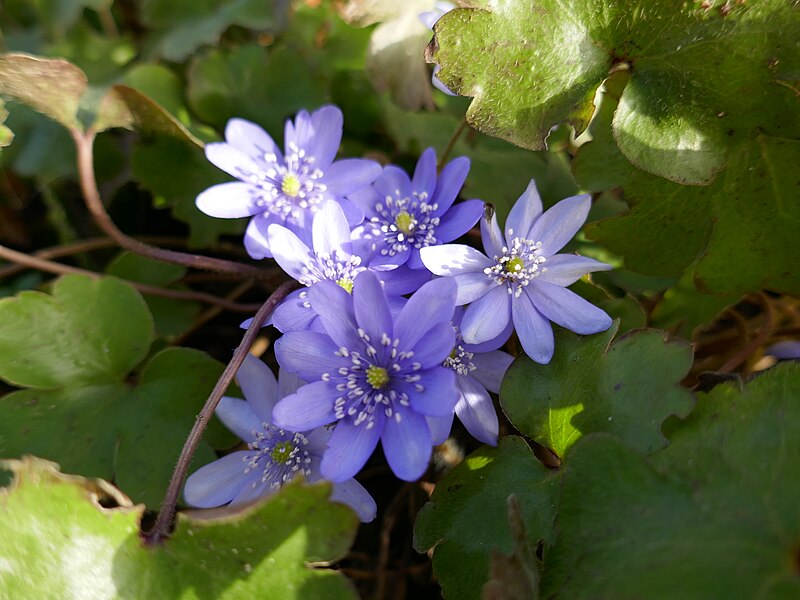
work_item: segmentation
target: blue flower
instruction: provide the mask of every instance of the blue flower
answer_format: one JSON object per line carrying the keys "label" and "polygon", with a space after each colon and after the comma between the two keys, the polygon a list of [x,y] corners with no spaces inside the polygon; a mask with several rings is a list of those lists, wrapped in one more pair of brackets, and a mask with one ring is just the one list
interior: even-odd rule
{"label": "blue flower", "polygon": [[[350,293],[357,274],[371,269],[369,244],[359,240],[352,241],[349,226],[341,206],[334,202],[327,202],[314,216],[312,226],[312,249],[287,227],[275,224],[268,228],[268,240],[276,261],[284,271],[306,287],[321,281],[332,281]],[[291,293],[274,311],[270,322],[283,332],[320,328],[314,325],[319,321],[308,300],[308,290],[302,289]],[[377,271],[391,302],[397,306],[401,301],[400,295],[412,292],[430,278],[430,274],[423,271],[413,271],[405,267]]]}
{"label": "blue flower", "polygon": [[532,180],[527,189],[514,205],[507,219],[506,236],[502,235],[495,217],[481,222],[483,243],[487,256],[466,245],[452,245],[424,248],[421,255],[424,265],[435,274],[453,279],[458,285],[457,305],[468,304],[460,327],[464,341],[471,344],[481,343],[498,337],[512,321],[525,353],[535,361],[544,364],[551,360],[554,349],[554,339],[550,321],[580,334],[589,334],[607,330],[612,321],[606,313],[565,288],[587,273],[612,267],[589,258],[567,254],[556,254],[575,234],[585,221],[591,204],[589,195],[574,196],[561,201],[542,214],[542,205],[535,184]]}
{"label": "blue flower", "polygon": [[[499,393],[502,380],[505,373],[513,360],[511,355],[498,349],[508,339],[510,331],[503,332],[498,338],[481,344],[465,344],[460,333],[459,325],[463,316],[463,309],[457,309],[454,319],[456,334],[455,347],[445,360],[444,366],[453,370],[457,375],[456,380],[459,396],[455,409],[455,414],[473,437],[487,444],[497,445],[499,424],[496,411],[488,392]],[[444,417],[428,418],[428,423],[433,435],[434,444],[443,443],[449,434],[452,424],[453,414]]]}
{"label": "blue flower", "polygon": [[274,223],[282,224],[307,240],[310,233],[311,217],[328,200],[335,200],[341,204],[351,225],[356,225],[363,220],[363,213],[346,199],[347,195],[372,182],[380,174],[381,166],[372,161],[359,159],[334,160],[341,141],[343,118],[339,108],[329,104],[309,114],[305,110],[297,114],[294,124],[288,119],[285,129],[285,153],[281,152],[270,135],[257,125],[242,119],[232,119],[227,123],[224,143],[208,143],[205,148],[206,157],[219,168],[236,177],[240,181],[215,185],[197,196],[196,204],[201,211],[213,217],[232,218],[252,216],[245,235],[244,244],[249,254],[256,259],[273,256],[267,237],[268,226]]}
{"label": "blue flower", "polygon": [[[331,434],[330,430],[322,428],[301,432],[290,432],[275,426],[271,421],[271,413],[278,398],[294,392],[302,383],[292,374],[281,372],[279,383],[265,364],[249,354],[236,375],[247,401],[225,396],[215,412],[227,427],[247,443],[248,449],[231,453],[201,468],[189,477],[184,488],[184,497],[190,505],[205,508],[220,506],[224,504],[241,504],[273,493],[297,475],[302,475],[308,483],[321,480],[320,461]],[[369,522],[376,517],[376,505],[368,492],[353,478],[334,484],[330,500],[347,504],[354,509],[362,521]]]}
{"label": "blue flower", "polygon": [[407,302],[395,320],[392,316],[383,289],[373,273],[363,272],[357,278],[351,295],[332,282],[321,282],[309,288],[309,298],[325,329],[325,333],[308,331],[287,333],[275,343],[275,352],[281,366],[310,382],[279,402],[273,411],[273,422],[285,429],[304,430],[335,422],[335,426],[322,460],[321,473],[332,481],[341,481],[351,477],[364,465],[380,439],[389,465],[397,476],[405,480],[415,480],[424,473],[432,453],[432,437],[425,416],[438,417],[452,413],[458,398],[454,372],[441,365],[454,346],[454,331],[451,324],[456,290],[454,282],[443,279],[426,283]]}
{"label": "blue flower", "polygon": [[419,159],[412,180],[401,168],[391,165],[386,167],[374,183],[351,195],[350,199],[362,209],[366,217],[365,223],[354,231],[365,239],[371,240],[380,256],[379,262],[391,265],[401,265],[406,263],[413,269],[423,268],[419,255],[421,248],[441,244],[456,239],[471,229],[483,213],[483,203],[478,200],[469,200],[453,205],[469,171],[469,160],[465,157],[459,157],[448,163],[437,177],[435,151],[428,147]]}

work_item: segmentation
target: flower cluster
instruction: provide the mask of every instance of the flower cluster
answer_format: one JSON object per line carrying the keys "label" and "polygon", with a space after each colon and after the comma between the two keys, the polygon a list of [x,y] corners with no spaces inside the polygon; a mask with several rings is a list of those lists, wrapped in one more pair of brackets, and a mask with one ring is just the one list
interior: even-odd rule
{"label": "flower cluster", "polygon": [[[390,467],[401,479],[416,480],[427,470],[433,446],[446,440],[455,414],[478,441],[497,444],[498,420],[490,393],[496,393],[513,357],[500,349],[515,330],[523,350],[535,361],[546,364],[554,354],[551,322],[584,335],[605,330],[612,324],[607,314],[565,288],[587,273],[610,268],[605,264],[573,254],[557,254],[584,223],[591,203],[588,195],[569,198],[544,211],[533,180],[513,207],[502,232],[494,216],[482,219],[486,208],[481,200],[457,200],[469,172],[470,160],[461,156],[438,169],[434,149],[424,150],[411,176],[399,167],[358,159],[335,160],[342,133],[342,113],[332,105],[310,113],[302,112],[286,124],[284,153],[259,126],[234,118],[225,130],[226,142],[206,146],[208,159],[240,180],[215,186],[198,196],[197,207],[215,217],[251,217],[244,244],[253,258],[270,257],[302,286],[279,305],[269,320],[283,335],[274,344],[281,384],[258,359],[248,357],[238,376],[247,401],[225,398],[217,411],[221,419],[248,445],[193,473],[186,485],[186,500],[199,507],[242,502],[270,493],[300,473],[306,480],[327,479],[334,483],[333,497],[352,506],[365,521],[375,517],[374,502],[354,478],[380,442]],[[475,227],[479,220],[485,254],[471,246],[451,243]]]}

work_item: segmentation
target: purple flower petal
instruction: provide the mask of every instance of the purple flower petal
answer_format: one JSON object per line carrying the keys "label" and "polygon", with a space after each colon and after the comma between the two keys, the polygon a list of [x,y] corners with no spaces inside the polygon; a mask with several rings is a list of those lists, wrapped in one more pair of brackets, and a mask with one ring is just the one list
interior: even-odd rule
{"label": "purple flower petal", "polygon": [[490,397],[485,389],[474,379],[470,376],[457,376],[457,383],[460,393],[460,398],[455,407],[455,413],[471,435],[480,441],[493,446],[497,445],[499,426],[497,415]]}
{"label": "purple flower petal", "polygon": [[262,422],[270,422],[273,407],[278,398],[278,383],[270,368],[259,359],[251,354],[247,354],[236,375],[239,386],[258,419],[257,426]]}
{"label": "purple flower petal", "polygon": [[263,481],[258,477],[258,473],[256,472],[250,474],[254,476],[240,489],[239,493],[235,496],[231,502],[232,506],[238,505],[253,501],[259,498],[268,496],[272,494],[277,490],[270,489],[268,481]]}
{"label": "purple flower petal", "polygon": [[[376,215],[375,205],[381,201],[381,197],[372,185],[366,185],[348,194],[347,198],[362,211],[368,218]],[[372,227],[361,227],[362,233],[366,233],[371,231]],[[328,172],[330,173],[330,168]]]}
{"label": "purple flower petal", "polygon": [[[513,237],[530,237],[527,234],[536,220],[542,213],[542,203],[534,180],[531,180],[527,188],[515,203],[510,211],[506,221],[505,229],[507,241],[510,242]],[[507,233],[510,228],[514,232],[510,235]],[[540,238],[531,238],[537,240]]]}
{"label": "purple flower petal", "polygon": [[[349,255],[350,237],[350,228],[342,208],[337,202],[327,201],[315,215],[312,224],[312,232],[313,248],[315,253],[331,255],[335,252],[341,252],[346,248]],[[275,254],[275,248],[272,253]]]}
{"label": "purple flower petal", "polygon": [[286,273],[296,280],[308,283],[308,265],[317,263],[316,258],[306,244],[294,233],[282,225],[273,224],[269,227],[267,236],[269,247],[276,261]]}
{"label": "purple flower petal", "polygon": [[411,183],[408,176],[404,170],[394,165],[389,165],[384,167],[382,172],[373,185],[381,201],[388,196],[395,197],[404,197],[409,195],[409,190]]}
{"label": "purple flower petal", "polygon": [[548,257],[544,264],[545,270],[537,279],[541,281],[564,287],[573,283],[588,273],[597,271],[612,270],[612,266],[590,258],[569,254],[559,254]]}
{"label": "purple flower petal", "polygon": [[483,272],[475,272],[471,273],[465,273],[454,276],[453,279],[457,285],[458,289],[456,297],[456,305],[461,306],[473,302],[486,294],[492,289],[497,287],[497,284],[493,281]]}
{"label": "purple flower petal", "polygon": [[330,501],[342,503],[348,506],[354,510],[358,516],[361,522],[368,523],[375,519],[377,512],[377,506],[374,500],[366,489],[358,482],[354,479],[350,479],[334,484],[330,497]]}
{"label": "purple flower petal", "polygon": [[324,477],[334,482],[344,481],[354,476],[363,466],[369,458],[376,446],[384,426],[384,412],[376,412],[374,424],[371,428],[365,422],[357,426],[349,419],[340,420],[336,425],[321,463],[321,471]]}
{"label": "purple flower petal", "polygon": [[329,190],[334,195],[340,197],[345,195],[349,196],[361,188],[370,184],[381,174],[381,166],[374,161],[363,159],[343,159],[335,162],[326,170],[323,179]]}
{"label": "purple flower petal", "polygon": [[473,199],[464,201],[452,206],[448,212],[442,217],[441,223],[436,229],[437,238],[442,242],[448,242],[458,238],[470,231],[481,217],[484,211],[484,203],[480,200]]}
{"label": "purple flower petal", "polygon": [[432,203],[439,205],[435,213],[437,216],[446,213],[452,205],[463,185],[469,172],[470,166],[470,160],[466,157],[457,157],[445,165],[438,177],[435,190],[433,196]]}
{"label": "purple flower petal", "polygon": [[256,190],[251,184],[240,182],[231,182],[212,186],[199,194],[196,199],[196,206],[203,213],[212,217],[221,218],[238,218],[245,217],[260,213],[265,209],[257,203],[261,200]]}
{"label": "purple flower petal", "polygon": [[[418,413],[431,416],[442,416],[452,412],[458,399],[458,391],[456,385],[456,374],[452,369],[437,366],[430,369],[416,372],[421,376],[419,381],[415,384],[405,384],[397,385],[409,395],[411,409]],[[416,385],[422,386],[423,391],[417,390]]]}
{"label": "purple flower petal", "polygon": [[283,398],[296,392],[305,382],[301,380],[297,374],[286,370],[287,369],[279,369],[278,382],[278,393],[277,398]]}
{"label": "purple flower petal", "polygon": [[269,247],[267,236],[268,227],[276,221],[273,216],[262,213],[254,216],[250,221],[247,227],[244,238],[244,246],[250,257],[256,259],[260,259],[272,257]]}
{"label": "purple flower petal", "polygon": [[317,317],[316,313],[309,307],[304,305],[308,300],[308,292],[306,288],[300,290],[296,290],[288,295],[281,304],[277,306],[271,317],[272,323],[277,329],[283,333],[298,331],[304,331],[310,329],[312,323]]}
{"label": "purple flower petal", "polygon": [[771,355],[780,360],[790,360],[800,358],[800,342],[791,340],[784,340],[771,345],[765,350],[765,354]]}
{"label": "purple flower petal", "polygon": [[441,69],[441,65],[437,64],[434,67],[431,79],[432,85],[437,89],[450,96],[455,96],[459,95],[454,92],[448,87],[439,79],[438,74]]}
{"label": "purple flower petal", "polygon": [[246,442],[254,441],[255,437],[255,432],[261,430],[262,419],[254,411],[247,401],[227,396],[223,396],[215,412],[215,414],[229,430],[235,434],[242,440]]}
{"label": "purple flower petal", "polygon": [[326,331],[332,340],[340,347],[351,349],[363,347],[363,343],[358,336],[352,297],[341,287],[331,281],[320,281],[309,288],[309,299],[313,309],[318,315]]}
{"label": "purple flower petal", "polygon": [[383,334],[391,335],[393,326],[392,317],[389,310],[385,293],[377,277],[371,271],[364,271],[356,277],[353,289],[353,302],[356,321],[359,327],[365,331],[370,338],[370,343],[377,348],[381,348],[380,342]]}
{"label": "purple flower petal", "polygon": [[492,213],[491,219],[482,218],[480,222],[482,242],[487,255],[489,258],[499,257],[503,254],[502,249],[505,245],[505,241],[501,231],[497,222],[496,214]]}
{"label": "purple flower petal", "polygon": [[429,147],[422,154],[417,162],[411,184],[411,189],[421,195],[425,193],[429,200],[433,195],[436,184],[436,158],[435,151]]}
{"label": "purple flower petal", "polygon": [[334,410],[334,401],[339,394],[332,382],[316,381],[301,387],[293,394],[278,401],[274,408],[272,416],[272,423],[277,427],[291,431],[307,431],[336,421]]}
{"label": "purple flower petal", "polygon": [[453,349],[455,342],[455,330],[450,322],[442,322],[435,326],[426,333],[424,343],[417,344],[413,360],[420,363],[423,369],[431,368],[442,364]]}
{"label": "purple flower petal", "polygon": [[381,439],[385,456],[390,467],[397,477],[406,481],[413,481],[422,476],[427,468],[432,452],[432,438],[424,417],[405,407],[399,406],[391,418],[387,418]]}
{"label": "purple flower petal", "polygon": [[255,159],[264,160],[265,155],[274,154],[279,162],[283,160],[282,152],[269,134],[257,124],[238,118],[233,118],[228,121],[225,130],[225,140],[229,145]]}
{"label": "purple flower petal", "polygon": [[431,281],[422,286],[407,302],[396,320],[394,330],[394,337],[399,338],[402,349],[412,350],[425,334],[436,325],[442,322],[449,322],[452,316],[455,305],[456,284],[449,279],[444,278]]}
{"label": "purple flower petal", "polygon": [[449,244],[437,246],[431,246],[420,249],[420,255],[425,267],[433,273],[440,276],[450,276],[465,273],[479,273],[487,281],[491,280],[482,272],[486,268],[495,265],[494,261],[488,258],[474,248],[466,245],[456,244]]}
{"label": "purple flower petal", "polygon": [[511,316],[511,297],[508,293],[506,286],[495,286],[494,288],[468,306],[465,311],[461,326],[461,331],[464,341],[469,344],[476,344],[492,340],[500,335],[505,329]]}
{"label": "purple flower petal", "polygon": [[538,311],[547,318],[561,326],[582,335],[591,334],[607,330],[612,324],[611,318],[602,310],[568,289],[549,283],[536,281],[531,287],[530,296]]}
{"label": "purple flower petal", "polygon": [[454,415],[455,414],[451,412],[446,415],[437,417],[429,416],[425,416],[426,421],[431,435],[431,441],[434,446],[439,445],[445,442],[449,436],[452,426]]}
{"label": "purple flower petal", "polygon": [[[326,105],[313,112],[311,116],[311,139],[304,139],[297,146],[305,149],[306,153],[316,158],[316,166],[324,171],[332,163],[338,151],[342,139],[343,123],[343,116],[341,110],[333,105]],[[297,140],[301,141],[299,135]]]}
{"label": "purple flower petal", "polygon": [[206,158],[213,164],[220,169],[241,180],[246,179],[248,175],[258,173],[262,170],[260,162],[256,162],[251,156],[229,143],[217,142],[206,144],[204,150]]}
{"label": "purple flower petal", "polygon": [[569,242],[585,222],[591,206],[591,197],[587,195],[579,195],[562,200],[549,209],[536,221],[527,236],[528,239],[542,242],[541,254],[545,256],[553,255]]}
{"label": "purple flower petal", "polygon": [[298,331],[285,334],[274,343],[275,351],[278,362],[282,368],[298,374],[303,380],[312,381],[318,379],[323,373],[334,371],[340,367],[349,363],[348,359],[336,355],[338,347],[327,334],[310,331]]}
{"label": "purple flower petal", "polygon": [[525,289],[512,305],[512,316],[515,329],[525,352],[532,360],[541,364],[547,364],[551,360],[554,350],[554,338],[551,324],[536,308],[529,295],[529,289]]}
{"label": "purple flower petal", "polygon": [[342,209],[349,227],[354,227],[360,224],[364,221],[365,215],[361,208],[346,198],[338,197],[336,200]]}
{"label": "purple flower petal", "polygon": [[238,451],[227,455],[211,463],[204,466],[189,476],[184,487],[184,497],[188,505],[203,508],[210,508],[220,506],[231,501],[245,485],[249,485],[251,478],[247,477],[244,471],[246,464],[246,457],[251,453],[247,451]]}
{"label": "purple flower petal", "polygon": [[431,280],[432,274],[426,270],[418,270],[410,269],[404,265],[392,270],[378,272],[379,276],[384,286],[384,290],[388,296],[398,296],[414,292],[419,289],[422,285]]}
{"label": "purple flower petal", "polygon": [[508,353],[498,350],[482,353],[475,353],[471,361],[475,366],[477,370],[471,372],[470,376],[483,386],[485,389],[494,393],[499,393],[502,380],[507,370],[515,358]]}
{"label": "purple flower petal", "polygon": [[491,340],[477,344],[463,344],[465,350],[475,353],[487,353],[502,347],[509,339],[513,330],[513,324],[512,319],[509,319],[507,326],[499,336]]}

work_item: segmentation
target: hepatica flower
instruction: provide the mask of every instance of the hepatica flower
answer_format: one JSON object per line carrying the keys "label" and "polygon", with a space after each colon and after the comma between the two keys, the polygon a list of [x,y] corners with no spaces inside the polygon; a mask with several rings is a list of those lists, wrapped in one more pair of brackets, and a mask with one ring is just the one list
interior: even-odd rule
{"label": "hepatica flower", "polygon": [[[284,484],[301,474],[308,482],[321,480],[320,461],[331,434],[330,430],[318,428],[301,432],[286,431],[271,422],[271,413],[278,398],[294,392],[301,383],[294,375],[282,372],[279,383],[264,362],[249,354],[236,375],[247,401],[224,396],[215,412],[227,427],[247,443],[248,449],[231,453],[201,468],[189,477],[184,488],[184,497],[190,505],[207,508],[229,504],[240,504],[274,493]],[[333,485],[331,500],[345,503],[355,510],[363,522],[374,520],[376,512],[375,502],[364,488],[353,479],[346,479]]]}
{"label": "hepatica flower", "polygon": [[321,464],[322,475],[333,481],[343,481],[353,476],[364,464],[380,440],[389,465],[397,476],[405,480],[415,480],[424,473],[432,452],[432,436],[425,417],[441,417],[452,413],[458,398],[454,371],[441,366],[454,346],[454,330],[451,324],[456,288],[451,280],[442,279],[426,283],[407,302],[395,320],[392,316],[383,290],[374,273],[364,272],[357,277],[351,295],[332,282],[320,282],[309,289],[310,302],[322,321],[326,333],[308,331],[287,333],[276,342],[275,351],[280,365],[310,383],[278,402],[273,411],[273,422],[284,429],[305,430],[336,422]]}
{"label": "hepatica flower", "polygon": [[453,205],[469,171],[469,160],[465,157],[459,157],[448,163],[437,177],[435,151],[430,147],[421,155],[411,180],[401,168],[392,165],[385,167],[373,185],[366,187],[351,195],[350,199],[363,210],[367,221],[356,230],[361,236],[372,241],[384,264],[402,265],[406,263],[413,269],[423,268],[419,255],[420,249],[454,240],[468,231],[479,219],[483,211],[483,203],[478,200],[469,200]]}
{"label": "hepatica flower", "polygon": [[482,239],[486,255],[466,245],[452,245],[424,248],[421,255],[425,266],[435,274],[454,279],[458,286],[457,305],[468,304],[461,325],[463,340],[471,345],[497,338],[512,321],[525,353],[535,361],[544,364],[551,360],[554,348],[554,338],[550,321],[580,334],[589,334],[607,330],[612,321],[606,313],[565,288],[587,273],[612,267],[589,258],[568,254],[556,254],[575,234],[585,221],[591,204],[590,196],[586,195],[571,197],[561,201],[544,213],[535,184],[532,180],[527,189],[514,205],[507,219],[505,237],[501,233],[495,217],[481,222]]}
{"label": "hepatica flower", "polygon": [[351,225],[361,223],[364,214],[344,197],[370,183],[380,174],[380,166],[373,161],[358,159],[334,160],[341,141],[343,118],[339,108],[329,104],[309,114],[305,110],[298,113],[294,122],[287,120],[285,128],[285,153],[280,150],[270,135],[257,125],[242,119],[232,119],[227,123],[224,142],[206,144],[205,151],[207,158],[219,168],[236,177],[239,181],[216,185],[202,192],[196,199],[197,208],[210,216],[224,218],[252,217],[246,232],[244,242],[248,253],[254,258],[272,257],[267,235],[268,227],[274,223],[282,224],[304,237],[311,227],[311,217],[328,199],[341,203]]}
{"label": "hepatica flower", "polygon": [[[268,238],[275,259],[284,271],[306,287],[321,281],[332,281],[348,292],[352,291],[355,279],[358,274],[371,268],[368,255],[358,249],[367,249],[367,244],[359,241],[353,242],[347,219],[340,205],[335,202],[327,202],[314,217],[312,225],[312,248],[303,242],[295,233],[283,226],[274,224],[269,227]],[[291,293],[276,309],[272,317],[272,323],[282,332],[310,329],[318,319],[308,299],[308,290],[302,289]],[[415,290],[430,277],[429,273],[400,267],[378,273],[388,294],[400,301],[399,296]]]}

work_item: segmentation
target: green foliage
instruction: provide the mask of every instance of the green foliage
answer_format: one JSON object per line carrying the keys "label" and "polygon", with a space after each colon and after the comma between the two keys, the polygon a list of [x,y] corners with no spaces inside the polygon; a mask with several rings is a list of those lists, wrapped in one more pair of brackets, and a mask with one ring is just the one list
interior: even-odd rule
{"label": "green foliage", "polygon": [[596,432],[610,432],[641,452],[649,453],[664,447],[666,440],[661,432],[662,422],[671,415],[687,416],[693,405],[691,394],[677,384],[687,373],[692,363],[692,352],[687,343],[667,340],[662,332],[644,330],[632,332],[613,341],[616,326],[604,333],[583,337],[564,330],[557,332],[554,358],[548,365],[537,364],[525,356],[518,357],[505,376],[500,396],[503,410],[517,428],[561,457],[584,435]]}
{"label": "green foliage", "polygon": [[540,539],[549,544],[553,536],[554,502],[557,496],[558,474],[550,472],[537,461],[522,438],[509,436],[501,439],[498,448],[484,447],[469,456],[439,483],[430,501],[419,513],[414,530],[414,546],[420,553],[435,547],[433,563],[445,597],[462,599],[479,598],[481,587],[489,578],[489,550],[493,548],[501,552],[510,553],[515,543],[508,525],[507,499],[510,494],[516,495],[522,520],[534,547]]}
{"label": "green foliage", "polygon": [[[0,455],[8,458],[31,454],[60,462],[67,471],[112,480],[132,498],[155,508],[161,500],[177,455],[199,409],[221,372],[223,366],[200,351],[174,347],[156,354],[133,379],[132,372],[146,356],[154,338],[152,318],[142,297],[130,286],[112,278],[92,280],[84,276],[65,276],[54,283],[52,295],[28,291],[0,302],[0,378],[26,389],[11,393],[1,399],[4,415],[0,431]],[[194,469],[216,458],[209,445],[203,443],[195,456]],[[152,456],[167,457],[153,462]]]}
{"label": "green foliage", "polygon": [[796,400],[800,392],[800,372],[796,365],[783,365],[752,381],[744,390],[732,383],[721,386],[699,400],[697,409],[672,437],[670,447],[647,460],[621,442],[604,435],[589,436],[575,447],[565,470],[557,523],[558,537],[546,561],[541,591],[547,596],[604,599],[699,597],[708,598],[795,598],[800,592],[800,580],[797,573],[800,486],[794,474],[800,467],[800,417]]}
{"label": "green foliage", "polygon": [[[324,484],[306,487],[297,484],[284,487],[279,493],[237,514],[179,516],[175,530],[162,546],[144,547],[138,531],[144,507],[135,506],[108,483],[59,474],[52,464],[30,458],[23,461],[7,461],[4,466],[13,470],[16,477],[12,488],[0,492],[0,553],[3,557],[0,586],[11,597],[56,598],[68,593],[74,597],[157,598],[181,600],[220,600],[236,598],[297,599],[353,599],[357,597],[349,582],[335,571],[307,566],[311,563],[336,560],[346,552],[352,542],[358,521],[346,506],[326,502],[330,487]],[[97,501],[119,505],[111,510],[100,507]]]}

